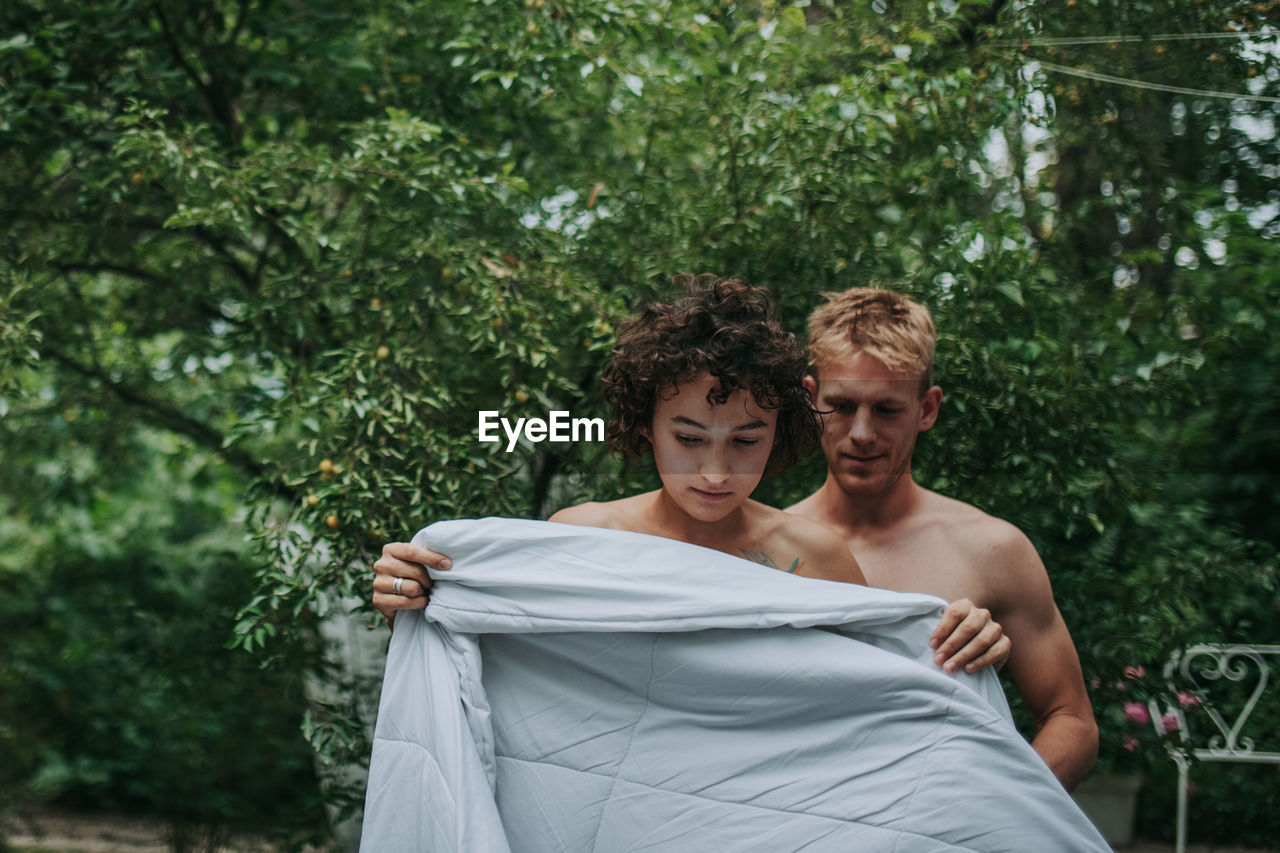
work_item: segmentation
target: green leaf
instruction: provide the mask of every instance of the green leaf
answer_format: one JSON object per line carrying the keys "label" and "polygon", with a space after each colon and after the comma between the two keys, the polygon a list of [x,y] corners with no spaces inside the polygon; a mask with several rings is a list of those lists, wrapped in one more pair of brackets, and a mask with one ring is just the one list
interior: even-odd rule
{"label": "green leaf", "polygon": [[1023,295],[1021,286],[1015,283],[1007,282],[1003,282],[995,284],[995,289],[1012,302],[1020,307],[1025,307],[1026,304]]}

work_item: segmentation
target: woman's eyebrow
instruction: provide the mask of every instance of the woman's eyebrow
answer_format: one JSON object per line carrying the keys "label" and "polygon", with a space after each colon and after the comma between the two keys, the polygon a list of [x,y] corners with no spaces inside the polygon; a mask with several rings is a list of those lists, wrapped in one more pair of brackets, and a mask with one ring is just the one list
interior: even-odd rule
{"label": "woman's eyebrow", "polygon": [[[681,415],[676,415],[671,418],[672,422],[706,431],[708,428],[702,424],[696,421]],[[758,419],[732,428],[730,432],[736,432],[753,430],[768,427],[765,422]]]}

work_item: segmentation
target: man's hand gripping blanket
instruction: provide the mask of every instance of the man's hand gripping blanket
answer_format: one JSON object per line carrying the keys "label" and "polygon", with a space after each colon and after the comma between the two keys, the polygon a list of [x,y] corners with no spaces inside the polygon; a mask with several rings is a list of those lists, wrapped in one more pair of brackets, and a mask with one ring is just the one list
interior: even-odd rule
{"label": "man's hand gripping blanket", "polygon": [[428,610],[399,613],[389,652],[371,763],[361,849],[370,853],[470,851],[663,851],[716,852],[850,851],[1104,851],[1110,849],[1014,727],[994,673],[946,675],[932,663],[927,641],[945,606],[940,599],[798,577],[712,550],[642,534],[541,522],[494,518],[434,523],[413,540],[451,556],[453,569],[437,573]]}

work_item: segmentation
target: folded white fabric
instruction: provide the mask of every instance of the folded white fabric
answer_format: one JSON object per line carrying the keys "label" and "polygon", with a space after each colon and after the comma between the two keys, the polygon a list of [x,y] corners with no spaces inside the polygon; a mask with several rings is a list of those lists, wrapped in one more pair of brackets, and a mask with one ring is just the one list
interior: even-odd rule
{"label": "folded white fabric", "polygon": [[363,851],[608,851],[833,851],[1106,851],[1108,846],[1012,725],[995,675],[948,676],[931,663],[927,640],[944,607],[940,599],[796,577],[709,549],[635,533],[511,519],[437,522],[414,539],[452,557],[452,570],[431,573],[436,582],[426,614],[403,612],[396,619],[377,722],[362,836]]}

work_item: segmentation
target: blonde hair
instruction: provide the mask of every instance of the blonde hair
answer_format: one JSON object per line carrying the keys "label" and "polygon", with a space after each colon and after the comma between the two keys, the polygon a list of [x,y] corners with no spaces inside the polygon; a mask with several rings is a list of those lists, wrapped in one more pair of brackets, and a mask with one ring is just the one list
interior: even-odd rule
{"label": "blonde hair", "polygon": [[921,394],[930,387],[936,340],[936,332],[928,309],[908,297],[893,291],[874,288],[852,288],[841,292],[824,294],[827,300],[810,314],[808,324],[810,360],[818,368],[840,359],[864,352],[878,359],[895,372],[918,374],[921,378]]}

